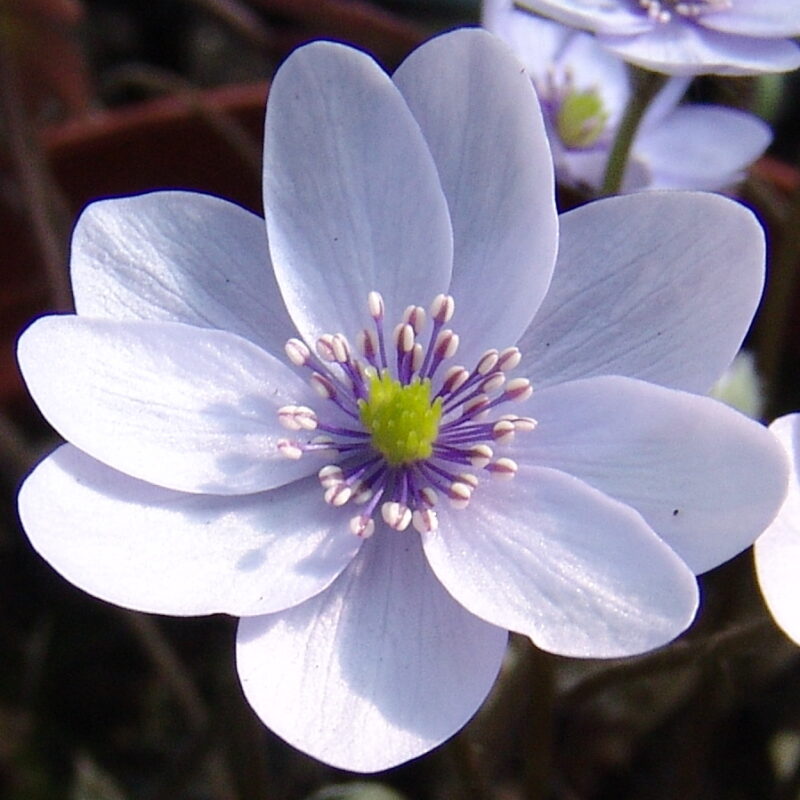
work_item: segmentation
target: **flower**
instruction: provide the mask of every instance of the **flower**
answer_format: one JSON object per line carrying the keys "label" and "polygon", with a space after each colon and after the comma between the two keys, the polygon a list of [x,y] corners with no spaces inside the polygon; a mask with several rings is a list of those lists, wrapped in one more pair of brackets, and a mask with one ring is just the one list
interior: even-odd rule
{"label": "flower", "polygon": [[[525,63],[539,96],[559,181],[580,190],[599,191],[609,153],[632,91],[630,75],[624,63],[604,49],[592,36],[515,9],[511,0],[486,0],[483,5],[484,26],[505,40]],[[764,152],[771,140],[770,126],[752,114],[721,106],[698,104],[678,105],[688,83],[686,78],[671,78],[646,112],[634,139],[623,190],[683,188],[715,191],[730,187],[740,180],[747,166]]]}
{"label": "flower", "polygon": [[800,5],[793,0],[525,0],[518,5],[571,26],[592,31],[603,46],[626,61],[647,69],[673,75],[694,75],[703,74],[744,75],[790,71],[800,66],[800,49],[790,38],[800,35]]}
{"label": "flower", "polygon": [[800,449],[800,413],[792,413],[774,420],[769,427],[783,447],[789,458],[791,469],[788,493],[780,510],[775,518],[755,543],[754,550],[757,577],[761,590],[772,616],[783,631],[800,645],[800,589],[798,585],[798,571],[800,567],[800,479],[798,469],[798,453]]}
{"label": "flower", "polygon": [[645,651],[672,639],[691,622],[697,605],[696,573],[747,547],[772,517],[786,490],[782,450],[764,428],[695,391],[705,391],[734,357],[757,303],[763,281],[764,235],[749,211],[717,195],[666,193],[616,198],[583,207],[561,218],[558,257],[552,166],[530,79],[503,43],[481,30],[459,30],[422,45],[390,79],[366,54],[335,43],[313,43],[290,56],[274,78],[265,119],[264,220],[216,198],[188,192],[165,192],[99,202],[85,210],[73,235],[71,265],[77,314],[41,318],[22,335],[17,355],[32,395],[47,419],[68,441],[29,475],[18,498],[21,518],[34,547],[70,581],[108,602],[161,614],[238,614],[237,666],[246,696],[264,722],[291,744],[332,765],[366,772],[388,768],[437,746],[467,721],[487,695],[501,665],[508,630],[520,631],[547,650],[574,656],[617,656]]}
{"label": "flower", "polygon": [[765,407],[765,399],[761,377],[758,372],[753,354],[742,349],[726,371],[714,385],[710,392],[711,396],[733,407],[750,417],[756,419],[762,419]]}

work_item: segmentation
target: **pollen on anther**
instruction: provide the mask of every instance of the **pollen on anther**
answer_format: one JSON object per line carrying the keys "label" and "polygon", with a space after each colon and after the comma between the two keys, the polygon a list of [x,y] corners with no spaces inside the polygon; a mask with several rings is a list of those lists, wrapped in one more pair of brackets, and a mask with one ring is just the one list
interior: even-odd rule
{"label": "pollen on anther", "polygon": [[366,539],[373,535],[375,528],[374,520],[370,517],[362,513],[351,518],[349,524],[350,532],[359,537]]}

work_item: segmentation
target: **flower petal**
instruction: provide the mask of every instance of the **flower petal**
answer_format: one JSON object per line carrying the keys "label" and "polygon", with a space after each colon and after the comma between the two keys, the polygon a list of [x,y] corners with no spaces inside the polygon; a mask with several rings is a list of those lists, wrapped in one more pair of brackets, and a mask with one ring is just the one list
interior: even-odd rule
{"label": "flower petal", "polygon": [[687,566],[657,537],[636,512],[573,477],[556,471],[522,464],[514,480],[478,489],[466,512],[441,507],[439,531],[423,536],[425,552],[436,575],[459,602],[482,619],[529,636],[538,647],[558,654],[585,657],[611,657],[637,654],[668,642],[686,628],[694,617],[698,601],[696,581]]}
{"label": "flower petal", "polygon": [[502,662],[507,632],[482,622],[460,607],[431,575],[416,537],[382,529],[367,541],[354,561],[326,592],[287,612],[241,620],[238,633],[237,664],[245,695],[265,724],[288,742],[321,761],[343,769],[370,772],[386,769],[425,753],[455,733],[471,717],[490,690]]}
{"label": "flower petal", "polygon": [[620,374],[704,394],[735,357],[757,306],[763,285],[765,255],[763,230],[750,211],[730,200],[715,195],[672,192],[651,192],[597,201],[562,215],[559,256],[550,290],[536,317],[520,343],[529,375],[539,387],[577,378],[603,374]]}
{"label": "flower petal", "polygon": [[723,9],[702,16],[699,21],[703,26],[724,32],[749,36],[778,37],[792,37],[800,35],[800,4],[783,0],[738,0],[728,9]]}
{"label": "flower petal", "polygon": [[637,156],[646,161],[654,176],[654,188],[681,188],[713,191],[728,187],[741,178],[745,169],[767,149],[772,137],[770,126],[756,116],[735,109],[708,105],[693,104],[680,106],[656,125],[643,130],[636,140],[634,147]]}
{"label": "flower petal", "polygon": [[361,540],[350,534],[341,519],[341,511],[323,503],[318,482],[310,478],[270,492],[234,497],[181,493],[148,484],[108,468],[70,445],[64,445],[39,464],[22,486],[18,500],[21,521],[35,549],[69,581],[93,595],[121,606],[149,612],[178,615],[195,615],[222,612],[238,615],[259,614],[283,609],[302,602],[327,587],[356,554]]}
{"label": "flower petal", "polygon": [[209,195],[180,191],[167,191],[99,201],[88,206],[79,218],[72,238],[71,277],[77,313],[82,316],[123,320],[156,320],[180,322],[199,327],[226,330],[244,337],[273,353],[281,353],[285,341],[296,333],[281,298],[270,264],[264,220],[233,204]]}
{"label": "flower petal", "polygon": [[426,304],[449,286],[452,263],[452,235],[446,203],[434,164],[418,126],[396,86],[372,59],[351,47],[320,41],[293,52],[273,80],[267,109],[265,137],[264,198],[270,245],[276,276],[292,319],[309,343],[325,332],[355,334],[368,319],[367,294],[372,290],[383,292],[389,324],[393,326],[408,304]]}
{"label": "flower petal", "polygon": [[622,34],[632,34],[649,30],[654,24],[642,10],[635,7],[631,8],[629,3],[623,3],[618,0],[521,0],[518,5],[556,20],[564,24],[597,32],[604,32]]}
{"label": "flower petal", "polygon": [[242,338],[225,332],[166,322],[120,322],[69,315],[44,317],[33,323],[20,338],[17,357],[32,397],[48,421],[62,436],[97,459],[129,475],[178,491],[226,494],[240,494],[272,488],[311,473],[321,466],[314,459],[286,460],[275,445],[287,433],[278,423],[277,409],[287,403],[308,404],[314,396],[310,388],[279,361]]}
{"label": "flower petal", "polygon": [[517,438],[513,457],[521,462],[542,465],[569,473],[637,510],[647,523],[697,574],[725,562],[749,546],[772,519],[785,496],[786,466],[781,450],[764,426],[709,398],[685,393],[622,377],[606,376],[567,383],[535,393],[520,412],[534,417],[540,424],[534,432]]}
{"label": "flower petal", "polygon": [[638,35],[598,35],[598,40],[613,53],[626,60],[641,67],[673,75],[719,74],[724,75],[750,75],[795,70],[800,64],[800,47],[787,40],[759,38],[723,33],[677,19],[668,23],[656,25],[652,31]]}
{"label": "flower petal", "polygon": [[529,79],[505,44],[481,29],[462,29],[433,39],[412,53],[393,76],[422,129],[436,164],[452,219],[454,243],[454,266],[450,291],[456,301],[456,313],[469,324],[459,326],[460,356],[468,365],[479,358],[489,344],[500,349],[514,344],[529,324],[548,287],[556,254],[558,229],[552,162],[539,106]]}
{"label": "flower petal", "polygon": [[800,457],[800,414],[792,414],[776,419],[769,427],[789,456],[791,467],[791,477],[787,496],[777,516],[756,542],[754,548],[755,561],[758,580],[768,607],[778,625],[796,642],[800,644],[800,477]]}

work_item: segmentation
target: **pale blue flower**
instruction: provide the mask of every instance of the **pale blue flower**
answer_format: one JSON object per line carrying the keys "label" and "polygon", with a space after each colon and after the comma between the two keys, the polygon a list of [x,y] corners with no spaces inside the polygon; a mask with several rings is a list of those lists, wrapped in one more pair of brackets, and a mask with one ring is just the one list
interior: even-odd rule
{"label": "pale blue flower", "polygon": [[800,47],[789,39],[800,35],[800,4],[795,0],[524,0],[520,5],[565,24],[594,32],[602,45],[625,60],[647,69],[674,75],[720,74],[744,75],[795,70],[800,64]]}
{"label": "pale blue flower", "polygon": [[567,655],[601,657],[639,653],[671,640],[691,623],[699,600],[695,576],[745,549],[773,516],[785,493],[785,458],[766,429],[703,395],[735,356],[758,303],[764,278],[764,235],[750,211],[722,197],[690,193],[647,193],[594,203],[556,219],[551,157],[531,82],[506,45],[482,30],[460,30],[423,44],[390,79],[369,56],[340,44],[313,43],[290,55],[272,82],[266,120],[263,219],[222,200],[190,192],[164,192],[98,202],[84,211],[73,234],[71,267],[77,314],[43,317],[22,334],[18,353],[23,375],[44,416],[69,441],[35,468],[20,491],[20,517],[34,547],[70,581],[113,604],[164,614],[237,614],[237,665],[245,694],[265,723],[288,742],[327,763],[350,770],[379,771],[421,754],[445,740],[470,718],[490,690],[503,658],[508,629],[529,636],[540,648]]}
{"label": "pale blue flower", "polygon": [[[508,42],[526,66],[539,95],[559,182],[592,193],[601,187],[608,156],[633,88],[626,64],[602,47],[593,36],[516,9],[512,0],[484,0],[483,20],[485,27]],[[747,167],[762,154],[772,140],[770,127],[756,116],[736,109],[713,105],[679,103],[689,80],[675,77],[668,81],[645,114],[633,143],[621,191],[625,192],[646,189],[691,189],[717,191],[733,187],[742,178]]]}

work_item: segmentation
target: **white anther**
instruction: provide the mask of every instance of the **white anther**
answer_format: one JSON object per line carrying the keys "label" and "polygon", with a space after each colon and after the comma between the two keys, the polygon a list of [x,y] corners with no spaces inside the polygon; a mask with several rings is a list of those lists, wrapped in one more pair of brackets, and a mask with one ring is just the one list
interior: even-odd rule
{"label": "white anther", "polygon": [[529,380],[525,378],[514,378],[507,383],[502,397],[507,400],[520,401],[527,399],[532,395],[533,389]]}
{"label": "white anther", "polygon": [[462,415],[468,415],[474,418],[478,418],[480,413],[480,409],[487,407],[490,402],[489,396],[482,394],[469,400],[462,405]]}
{"label": "white anther", "polygon": [[287,405],[278,409],[278,417],[281,424],[288,429],[293,430],[312,430],[316,429],[318,423],[316,413],[311,409],[304,406]]}
{"label": "white anther", "polygon": [[331,464],[323,467],[318,471],[318,478],[322,487],[326,489],[332,486],[338,485],[344,481],[344,475],[342,469],[337,465]]}
{"label": "white anther", "polygon": [[431,507],[435,506],[438,501],[438,494],[432,487],[428,486],[423,488],[420,492],[420,495],[424,503]]}
{"label": "white anther", "polygon": [[455,392],[463,386],[469,378],[469,373],[463,366],[454,365],[445,372],[442,388],[443,394],[449,394]]}
{"label": "white anther", "polygon": [[359,482],[353,488],[352,502],[357,505],[361,505],[369,501],[372,497],[374,493],[370,487]]}
{"label": "white anther", "polygon": [[337,363],[347,363],[350,359],[350,346],[346,337],[342,334],[338,333],[333,336],[332,344],[333,348],[334,358]]}
{"label": "white anther", "polygon": [[337,483],[326,488],[323,496],[326,503],[335,507],[340,507],[348,502],[352,495],[352,490],[350,486],[345,483]]}
{"label": "white anther", "polygon": [[314,372],[309,380],[310,384],[316,393],[321,397],[325,399],[330,399],[336,396],[336,390],[331,380],[319,373]]}
{"label": "white anther", "polygon": [[404,323],[410,324],[414,330],[415,334],[419,334],[424,327],[426,319],[426,314],[425,309],[419,306],[410,305],[405,310],[402,317]]}
{"label": "white anther", "polygon": [[453,317],[455,305],[454,300],[450,295],[439,294],[434,299],[431,305],[430,310],[431,317],[439,324],[443,324],[449,321]]}
{"label": "white anther", "polygon": [[512,442],[515,435],[515,425],[513,421],[509,419],[500,419],[494,425],[492,429],[492,438],[497,442],[504,445]]}
{"label": "white anther", "polygon": [[311,357],[311,351],[304,342],[296,338],[290,338],[285,345],[285,352],[289,360],[296,366],[303,366],[307,365]]}
{"label": "white anther", "polygon": [[394,342],[399,352],[404,354],[409,352],[413,349],[414,343],[414,329],[410,324],[402,323],[396,326],[393,333]]}
{"label": "white anther", "polygon": [[334,335],[330,334],[324,334],[319,337],[316,343],[316,350],[321,359],[328,362],[336,361],[334,349]]}
{"label": "white anther", "polygon": [[500,372],[497,372],[480,381],[479,388],[483,393],[492,393],[504,385],[506,381],[506,377],[504,373]]}
{"label": "white anther", "polygon": [[375,529],[375,524],[372,518],[364,514],[360,514],[351,518],[349,522],[349,528],[352,534],[364,539],[371,537]]}
{"label": "white anther", "polygon": [[516,368],[521,361],[522,357],[521,351],[516,347],[510,347],[503,350],[499,355],[497,367],[502,371],[507,372]]}
{"label": "white anther", "polygon": [[381,293],[374,291],[370,291],[368,295],[368,308],[370,316],[376,321],[382,320],[384,315],[384,303]]}
{"label": "white anther", "polygon": [[453,481],[448,488],[448,497],[450,501],[450,505],[454,508],[460,510],[466,508],[471,498],[473,489],[470,485],[461,481]]}
{"label": "white anther", "polygon": [[491,473],[493,477],[504,479],[509,479],[514,477],[518,470],[518,464],[512,459],[503,457],[494,462],[490,463],[485,469]]}
{"label": "white anther", "polygon": [[479,481],[477,476],[471,473],[466,472],[462,472],[457,475],[458,480],[468,485],[473,490],[478,487]]}
{"label": "white anther", "polygon": [[412,515],[412,520],[413,526],[419,533],[432,533],[438,531],[438,517],[435,511],[431,509],[424,509],[422,510],[415,510]]}
{"label": "white anther", "polygon": [[451,358],[457,351],[459,343],[459,336],[449,329],[446,329],[439,332],[435,340],[434,349],[438,358],[443,359]]}
{"label": "white anther", "polygon": [[421,367],[424,360],[424,349],[421,344],[415,343],[412,350],[411,367],[412,372],[417,373]]}
{"label": "white anther", "polygon": [[480,468],[485,467],[491,460],[493,456],[493,451],[487,444],[478,444],[470,449],[468,458],[473,467]]}
{"label": "white anther", "polygon": [[498,351],[495,349],[490,349],[483,354],[479,360],[475,370],[478,374],[485,375],[494,369],[497,364],[499,355]]}
{"label": "white anther", "polygon": [[403,531],[408,527],[412,519],[412,511],[404,504],[392,501],[384,503],[381,508],[382,516],[387,525],[397,531]]}
{"label": "white anther", "polygon": [[377,335],[374,330],[370,330],[364,329],[357,334],[356,340],[356,344],[360,353],[369,361],[375,361],[378,351],[378,342]]}
{"label": "white anther", "polygon": [[538,425],[538,421],[530,417],[514,417],[512,420],[515,430],[522,432],[530,432],[536,429]]}
{"label": "white anther", "polygon": [[282,456],[291,460],[299,460],[303,454],[303,451],[299,443],[286,439],[279,439],[276,445]]}

